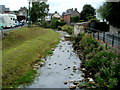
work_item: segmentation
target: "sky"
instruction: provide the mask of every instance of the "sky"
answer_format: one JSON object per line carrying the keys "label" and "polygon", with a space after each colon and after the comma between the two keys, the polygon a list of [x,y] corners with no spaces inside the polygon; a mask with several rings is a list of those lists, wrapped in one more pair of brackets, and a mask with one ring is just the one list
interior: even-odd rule
{"label": "sky", "polygon": [[[99,8],[100,4],[101,6],[102,4],[105,0],[48,0],[47,2],[49,5],[49,9],[50,9],[49,13],[54,13],[56,11],[61,14],[63,13],[61,12],[64,12],[68,9],[73,8],[77,8],[77,9],[80,13],[84,5],[85,4],[91,4],[95,9]],[[8,8],[10,8],[11,12],[13,10],[17,10],[21,8],[19,7],[25,7],[23,6],[28,7],[28,0],[0,0],[0,5],[4,5]]]}

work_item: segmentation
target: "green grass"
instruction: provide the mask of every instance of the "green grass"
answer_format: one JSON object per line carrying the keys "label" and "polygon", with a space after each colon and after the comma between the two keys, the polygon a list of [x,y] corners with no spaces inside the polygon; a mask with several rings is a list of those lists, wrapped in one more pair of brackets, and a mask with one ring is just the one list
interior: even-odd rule
{"label": "green grass", "polygon": [[36,71],[31,69],[32,70],[28,70],[30,71],[26,72],[24,76],[20,76],[18,80],[14,82],[13,87],[19,86],[21,84],[25,84],[26,82],[26,84],[30,83],[34,81],[35,75],[37,72]]}
{"label": "green grass", "polygon": [[37,60],[45,56],[46,56],[46,52],[52,48],[50,47],[54,47],[56,43],[58,43],[59,38],[59,34],[58,33],[51,30],[37,27],[30,28],[25,27],[21,28],[17,29],[19,30],[11,31],[3,40],[3,50],[2,54],[3,56],[2,60],[3,64],[2,68],[3,72],[3,78],[2,76],[3,82],[2,81],[3,85],[4,88],[8,88],[15,85],[14,84],[18,79],[19,81],[20,76],[25,76],[27,72],[32,69],[31,65]]}

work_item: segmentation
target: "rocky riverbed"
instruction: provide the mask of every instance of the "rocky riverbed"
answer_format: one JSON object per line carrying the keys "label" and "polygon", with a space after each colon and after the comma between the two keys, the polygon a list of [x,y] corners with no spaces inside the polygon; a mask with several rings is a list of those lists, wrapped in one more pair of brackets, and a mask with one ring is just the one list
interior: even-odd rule
{"label": "rocky riverbed", "polygon": [[83,80],[83,74],[80,70],[80,65],[81,61],[75,52],[74,52],[71,41],[66,41],[64,37],[64,36],[68,34],[65,32],[59,32],[61,35],[61,40],[60,42],[54,50],[53,48],[53,55],[49,56],[45,59],[45,64],[40,68],[38,68],[38,74],[33,83],[29,85],[25,86],[22,87],[26,88],[76,88],[79,83]]}

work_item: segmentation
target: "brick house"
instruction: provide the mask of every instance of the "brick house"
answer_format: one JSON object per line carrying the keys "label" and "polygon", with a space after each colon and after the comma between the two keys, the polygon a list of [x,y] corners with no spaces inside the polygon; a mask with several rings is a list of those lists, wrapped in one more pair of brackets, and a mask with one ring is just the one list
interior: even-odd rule
{"label": "brick house", "polygon": [[63,17],[63,18],[66,23],[70,23],[70,18],[74,16],[80,16],[80,14],[77,10],[76,7],[74,11],[73,8],[71,9],[67,9],[65,13],[64,11],[62,15]]}

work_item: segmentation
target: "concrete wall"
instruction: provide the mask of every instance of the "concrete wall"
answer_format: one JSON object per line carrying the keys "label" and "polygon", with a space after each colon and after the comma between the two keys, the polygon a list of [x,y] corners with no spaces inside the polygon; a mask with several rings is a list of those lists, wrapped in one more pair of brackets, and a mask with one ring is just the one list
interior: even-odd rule
{"label": "concrete wall", "polygon": [[82,25],[81,23],[78,23],[74,24],[74,36],[76,36],[80,33],[81,33],[85,31],[85,29]]}
{"label": "concrete wall", "polygon": [[120,34],[120,27],[119,29],[115,27],[111,26],[110,27],[110,32],[116,34]]}

